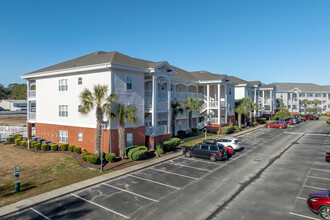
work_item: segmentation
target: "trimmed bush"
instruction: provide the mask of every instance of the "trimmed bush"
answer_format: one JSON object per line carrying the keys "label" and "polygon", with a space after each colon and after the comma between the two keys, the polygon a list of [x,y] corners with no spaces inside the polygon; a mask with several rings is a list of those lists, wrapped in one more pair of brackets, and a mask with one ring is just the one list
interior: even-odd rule
{"label": "trimmed bush", "polygon": [[140,148],[142,149],[133,152],[131,160],[132,159],[133,161],[142,160],[143,160],[147,158],[148,151],[147,150]]}
{"label": "trimmed bush", "polygon": [[86,150],[83,150],[82,153],[82,159],[83,161],[87,161],[87,157],[88,153]]}
{"label": "trimmed bush", "polygon": [[15,139],[15,145],[19,146],[19,144],[21,140],[19,139]]}
{"label": "trimmed bush", "polygon": [[35,144],[39,142],[35,141],[32,141],[31,143],[31,147],[34,148],[35,148]]}
{"label": "trimmed bush", "polygon": [[[51,150],[54,151],[58,151],[58,144],[52,144],[51,146]],[[48,146],[48,145],[47,144],[47,146]]]}
{"label": "trimmed bush", "polygon": [[7,137],[6,140],[6,142],[10,143],[15,141],[14,137]]}
{"label": "trimmed bush", "polygon": [[138,145],[133,145],[135,146],[132,146],[125,148],[125,154],[128,158],[128,152],[134,148],[138,147]]}
{"label": "trimmed bush", "polygon": [[27,143],[28,145],[27,141],[20,141],[19,144],[21,146],[27,147]]}
{"label": "trimmed bush", "polygon": [[68,145],[68,150],[72,152],[74,152],[75,146],[74,145],[70,145],[69,147]]}
{"label": "trimmed bush", "polygon": [[12,136],[14,137],[12,138],[17,139],[22,139],[24,137],[20,134],[16,134]]}
{"label": "trimmed bush", "polygon": [[50,150],[49,149],[47,144],[42,144],[41,146],[41,150],[46,151]]}
{"label": "trimmed bush", "polygon": [[87,157],[87,162],[94,164],[99,164],[100,162],[100,157],[98,155],[94,154],[88,154]]}
{"label": "trimmed bush", "polygon": [[252,122],[253,125],[258,125],[258,122]]}
{"label": "trimmed bush", "polygon": [[75,153],[81,154],[81,147],[75,147],[74,150]]}
{"label": "trimmed bush", "polygon": [[326,121],[329,126],[330,124],[330,119],[326,119],[328,120]]}
{"label": "trimmed bush", "polygon": [[225,126],[227,127],[223,127],[222,130],[222,134],[228,134],[233,132],[235,128],[234,126]]}
{"label": "trimmed bush", "polygon": [[199,129],[197,128],[192,128],[192,135],[197,135],[199,133]]}
{"label": "trimmed bush", "polygon": [[260,118],[256,121],[260,124],[265,124],[267,120],[266,118]]}
{"label": "trimmed bush", "polygon": [[61,150],[64,151],[68,151],[68,148],[69,144],[61,144]]}
{"label": "trimmed bush", "polygon": [[108,162],[114,162],[115,158],[116,158],[116,154],[114,153],[107,153],[105,156],[105,160]]}
{"label": "trimmed bush", "polygon": [[183,130],[179,130],[177,133],[177,136],[182,139],[183,137],[184,139],[187,135],[187,132]]}
{"label": "trimmed bush", "polygon": [[133,156],[134,152],[142,150],[147,150],[145,151],[149,150],[144,146],[138,146],[135,148],[131,149],[128,153],[128,158],[131,159],[132,159],[132,154]]}
{"label": "trimmed bush", "polygon": [[163,150],[168,151],[169,151],[177,147],[181,142],[182,141],[178,138],[172,138],[169,140],[165,141],[162,143],[163,147]]}
{"label": "trimmed bush", "polygon": [[235,127],[234,125],[234,130],[237,131],[241,131],[243,129],[241,128],[237,125]]}
{"label": "trimmed bush", "polygon": [[37,143],[34,144],[34,147],[36,150],[40,150],[41,148],[41,144],[37,142]]}
{"label": "trimmed bush", "polygon": [[156,151],[158,154],[164,154],[165,153],[163,149],[161,148],[157,148]]}

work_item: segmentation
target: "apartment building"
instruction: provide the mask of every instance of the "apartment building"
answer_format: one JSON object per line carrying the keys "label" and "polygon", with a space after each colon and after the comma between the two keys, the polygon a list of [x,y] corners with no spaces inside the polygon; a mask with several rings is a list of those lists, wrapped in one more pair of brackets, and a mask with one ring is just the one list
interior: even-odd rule
{"label": "apartment building", "polygon": [[[206,71],[189,72],[170,65],[167,61],[155,62],[133,58],[117,52],[105,52],[99,51],[22,75],[22,78],[27,80],[28,98],[28,136],[34,135],[56,143],[69,143],[83,148],[90,152],[94,152],[94,146],[96,122],[95,111],[82,116],[79,112],[80,101],[79,95],[86,88],[91,90],[95,84],[107,85],[110,93],[116,94],[117,102],[127,105],[134,105],[137,110],[138,123],[126,125],[126,145],[146,145],[152,149],[156,142],[171,138],[171,102],[177,102],[181,103],[188,97],[200,100],[201,106],[200,112],[193,112],[193,122],[192,127],[201,127],[206,126],[211,131],[221,130],[221,126],[227,125],[235,122],[235,92],[234,85],[227,75],[212,74]],[[104,131],[104,151],[118,153],[118,122],[114,120],[106,123]],[[177,116],[175,123],[176,130],[188,130],[188,112]]]}
{"label": "apartment building", "polygon": [[250,98],[255,104],[259,106],[259,109],[253,112],[253,117],[260,117],[264,116],[267,117],[275,114],[276,106],[276,85],[266,85],[258,81],[246,81],[237,77],[233,76],[229,76],[231,82],[235,83],[235,101],[238,101],[244,98]]}
{"label": "apartment building", "polygon": [[[283,104],[289,111],[294,114],[304,114],[304,105],[300,102],[305,99],[309,101],[317,100],[321,101],[321,104],[317,105],[317,112],[320,114],[330,114],[330,86],[321,86],[316,84],[310,83],[272,83],[272,85],[276,85],[277,90],[276,93],[276,98],[281,99]],[[307,111],[311,108],[315,107],[314,103],[307,106]]]}

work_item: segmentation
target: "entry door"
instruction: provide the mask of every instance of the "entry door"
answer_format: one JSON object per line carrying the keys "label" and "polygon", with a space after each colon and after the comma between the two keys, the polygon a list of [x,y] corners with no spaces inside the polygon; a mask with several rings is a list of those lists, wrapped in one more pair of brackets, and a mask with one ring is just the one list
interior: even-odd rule
{"label": "entry door", "polygon": [[133,146],[133,135],[134,134],[131,133],[127,134],[127,140],[126,147],[127,147]]}

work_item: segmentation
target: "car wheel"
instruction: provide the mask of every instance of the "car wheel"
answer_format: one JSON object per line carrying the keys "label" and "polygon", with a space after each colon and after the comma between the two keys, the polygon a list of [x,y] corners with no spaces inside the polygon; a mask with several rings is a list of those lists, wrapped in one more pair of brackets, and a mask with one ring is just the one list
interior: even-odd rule
{"label": "car wheel", "polygon": [[269,124],[267,127],[268,128],[270,128]]}
{"label": "car wheel", "polygon": [[186,157],[189,158],[191,157],[191,154],[188,150],[185,154]]}
{"label": "car wheel", "polygon": [[330,207],[328,206],[323,206],[319,209],[319,213],[321,217],[325,219],[330,220]]}
{"label": "car wheel", "polygon": [[284,127],[280,126],[278,127],[281,129]]}
{"label": "car wheel", "polygon": [[210,160],[214,162],[215,160],[216,162],[216,157],[213,155],[211,155],[210,158]]}

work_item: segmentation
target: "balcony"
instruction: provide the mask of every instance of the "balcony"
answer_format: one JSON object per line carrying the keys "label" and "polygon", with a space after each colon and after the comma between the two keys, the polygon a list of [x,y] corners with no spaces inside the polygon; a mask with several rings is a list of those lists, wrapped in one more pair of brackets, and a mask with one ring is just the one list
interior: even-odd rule
{"label": "balcony", "polygon": [[29,112],[28,117],[29,121],[35,121],[36,119],[36,112]]}
{"label": "balcony", "polygon": [[[182,100],[180,101],[187,99],[187,97],[191,97],[195,99],[203,100],[204,95],[201,93],[187,92],[189,93],[183,92],[177,92],[171,91],[171,98],[172,100],[176,99],[177,100]],[[157,100],[167,100],[168,98],[168,91],[160,90],[162,91],[157,91]],[[152,98],[152,90],[145,90],[145,99],[151,100]]]}
{"label": "balcony", "polygon": [[[218,118],[217,117],[214,117],[210,118],[208,122],[211,124],[220,124],[218,122]],[[220,118],[220,120],[221,124],[227,123],[225,121],[225,118]]]}
{"label": "balcony", "polygon": [[[166,101],[157,101],[156,104],[157,105],[156,108],[158,110],[167,110],[168,108],[168,102]],[[145,110],[149,112],[153,111],[152,110],[152,101],[145,101]]]}
{"label": "balcony", "polygon": [[28,93],[28,97],[31,98],[35,98],[36,96],[36,90],[29,90]]}
{"label": "balcony", "polygon": [[[156,135],[166,134],[169,133],[169,126],[167,125],[159,125],[161,126],[156,126]],[[154,128],[155,127],[145,127],[145,134],[149,136],[153,134]]]}

